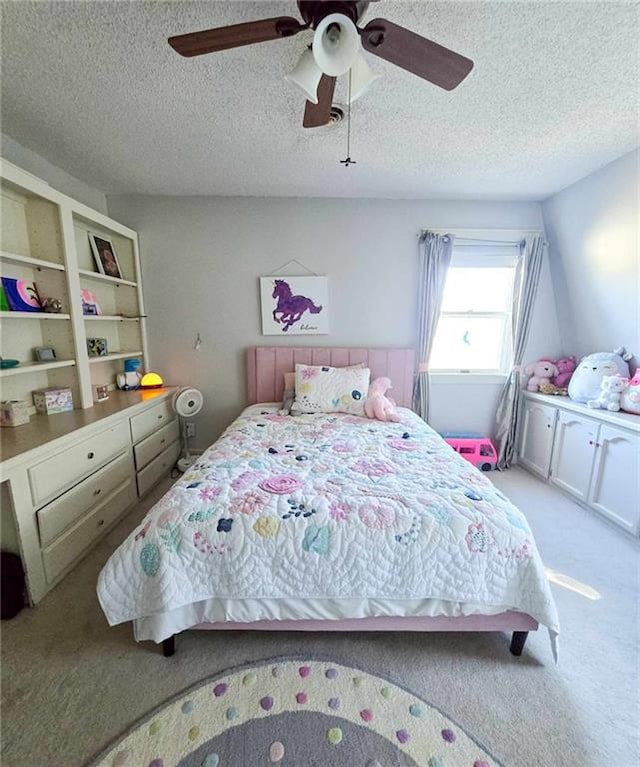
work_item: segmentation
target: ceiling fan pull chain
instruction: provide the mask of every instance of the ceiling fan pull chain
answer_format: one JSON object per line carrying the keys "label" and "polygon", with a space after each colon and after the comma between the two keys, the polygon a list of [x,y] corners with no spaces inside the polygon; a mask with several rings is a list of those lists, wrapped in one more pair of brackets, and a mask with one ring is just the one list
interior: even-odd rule
{"label": "ceiling fan pull chain", "polygon": [[351,118],[351,103],[352,81],[352,69],[349,69],[348,93],[347,112],[347,156],[345,160],[340,161],[340,163],[347,167],[352,164],[357,164],[357,162],[352,160],[350,156],[350,140]]}

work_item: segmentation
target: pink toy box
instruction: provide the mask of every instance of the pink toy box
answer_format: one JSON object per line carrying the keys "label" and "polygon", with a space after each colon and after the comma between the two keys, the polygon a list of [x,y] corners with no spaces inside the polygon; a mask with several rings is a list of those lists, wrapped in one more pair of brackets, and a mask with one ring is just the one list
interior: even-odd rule
{"label": "pink toy box", "polygon": [[447,443],[457,452],[470,463],[483,471],[495,470],[497,462],[497,453],[490,439],[474,432],[446,432],[441,435]]}

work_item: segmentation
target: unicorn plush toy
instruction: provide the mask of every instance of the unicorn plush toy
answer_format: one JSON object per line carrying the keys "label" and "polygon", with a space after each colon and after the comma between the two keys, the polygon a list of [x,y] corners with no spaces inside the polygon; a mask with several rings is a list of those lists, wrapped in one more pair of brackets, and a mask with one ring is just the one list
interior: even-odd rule
{"label": "unicorn plush toy", "polygon": [[381,377],[374,380],[370,385],[367,397],[364,404],[365,413],[368,418],[383,421],[399,422],[400,418],[396,410],[395,404],[393,400],[385,396],[386,391],[391,388],[391,382],[389,378]]}

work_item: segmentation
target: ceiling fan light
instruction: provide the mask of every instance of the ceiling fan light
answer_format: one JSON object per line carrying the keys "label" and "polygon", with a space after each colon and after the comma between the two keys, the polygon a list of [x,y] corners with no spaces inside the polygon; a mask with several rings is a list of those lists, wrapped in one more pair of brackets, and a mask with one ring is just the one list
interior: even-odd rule
{"label": "ceiling fan light", "polygon": [[372,71],[362,53],[358,53],[354,62],[351,68],[351,103],[353,102],[366,92],[370,87],[381,75]]}
{"label": "ceiling fan light", "polygon": [[310,49],[306,49],[300,58],[294,70],[289,74],[285,75],[286,80],[295,84],[303,90],[306,95],[308,100],[314,104],[318,104],[317,92],[319,83],[322,75],[322,71],[317,64]]}
{"label": "ceiling fan light", "polygon": [[334,77],[340,76],[350,69],[360,49],[360,39],[358,31],[353,22],[345,14],[334,13],[324,17],[315,30],[312,48],[315,61],[324,74]]}

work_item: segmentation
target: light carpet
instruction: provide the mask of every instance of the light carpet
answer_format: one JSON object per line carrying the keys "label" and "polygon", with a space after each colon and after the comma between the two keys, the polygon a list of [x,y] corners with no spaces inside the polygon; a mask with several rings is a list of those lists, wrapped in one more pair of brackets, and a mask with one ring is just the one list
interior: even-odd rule
{"label": "light carpet", "polygon": [[639,762],[638,725],[640,710],[638,695],[638,544],[548,485],[517,468],[490,477],[528,516],[545,563],[565,585],[553,584],[562,628],[560,665],[553,666],[545,630],[530,636],[522,658],[510,656],[506,634],[319,634],[240,632],[189,632],[177,638],[177,655],[166,660],[154,645],[134,643],[129,625],[108,628],[95,596],[96,577],[107,558],[169,484],[161,486],[143,502],[35,609],[25,609],[16,619],[2,624],[2,767],[74,767],[82,765],[152,709],[208,676],[242,664],[285,655],[327,657],[398,681],[479,736],[489,751],[507,767],[635,767]]}

